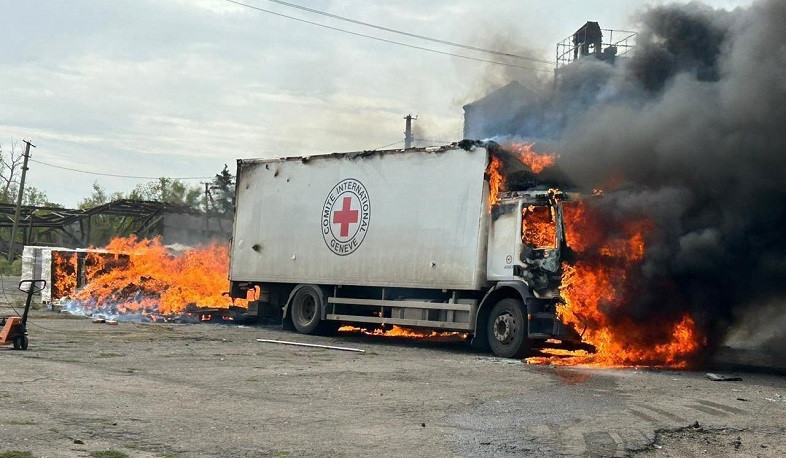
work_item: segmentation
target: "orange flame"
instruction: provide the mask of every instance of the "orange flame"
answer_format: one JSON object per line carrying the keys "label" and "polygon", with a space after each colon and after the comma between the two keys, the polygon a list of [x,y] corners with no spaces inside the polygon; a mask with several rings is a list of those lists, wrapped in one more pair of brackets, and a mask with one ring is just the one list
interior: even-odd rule
{"label": "orange flame", "polygon": [[500,159],[492,155],[486,171],[487,179],[489,183],[489,197],[488,195],[489,210],[499,201],[499,194],[504,185],[504,176],[502,173],[502,163]]}
{"label": "orange flame", "polygon": [[540,154],[533,151],[534,142],[530,144],[522,143],[516,143],[512,142],[507,144],[506,145],[506,149],[515,154],[520,161],[528,166],[533,172],[537,174],[541,172],[547,167],[553,166],[559,156],[555,153]]}
{"label": "orange flame", "polygon": [[551,356],[528,358],[529,363],[619,365],[646,365],[676,367],[687,367],[692,356],[703,346],[694,320],[687,314],[657,322],[637,322],[626,313],[635,292],[636,279],[633,274],[645,259],[647,238],[655,229],[654,224],[648,219],[626,221],[612,231],[604,225],[609,223],[589,208],[584,202],[563,203],[566,239],[569,246],[576,254],[578,260],[570,264],[564,263],[560,292],[564,303],[558,307],[558,316],[566,324],[570,325],[582,336],[582,340],[596,347],[596,354],[576,353],[571,356],[551,353]]}
{"label": "orange flame", "polygon": [[133,236],[126,238],[115,238],[107,245],[106,250],[114,254],[106,255],[102,267],[86,285],[71,297],[90,311],[111,311],[116,314],[137,313],[150,316],[154,319],[164,316],[183,314],[188,306],[219,308],[228,308],[233,302],[222,293],[228,289],[227,275],[229,260],[226,246],[216,243],[188,250],[179,256],[172,255],[158,238],[151,240],[138,240]]}
{"label": "orange flame", "polygon": [[552,207],[542,206],[531,206],[523,208],[522,229],[522,241],[531,246],[537,248],[554,248],[556,241],[556,227],[553,221],[553,211]]}
{"label": "orange flame", "polygon": [[77,285],[77,252],[52,251],[51,255],[52,261],[52,276],[51,297],[54,299],[70,295],[75,292]]}
{"label": "orange flame", "polygon": [[424,339],[425,338],[447,338],[452,337],[465,338],[467,334],[458,332],[443,332],[407,329],[394,325],[388,330],[377,329],[369,330],[347,325],[339,328],[338,332],[347,332],[362,333],[368,335],[392,337],[403,337]]}

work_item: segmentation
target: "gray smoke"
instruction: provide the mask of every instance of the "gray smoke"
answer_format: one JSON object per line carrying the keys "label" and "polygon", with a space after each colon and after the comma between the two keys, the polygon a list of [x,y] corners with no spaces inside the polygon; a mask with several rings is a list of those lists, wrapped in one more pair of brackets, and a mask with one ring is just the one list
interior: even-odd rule
{"label": "gray smoke", "polygon": [[559,164],[574,182],[587,189],[613,186],[600,208],[612,222],[642,216],[652,219],[656,227],[647,242],[647,255],[638,275],[629,313],[638,320],[672,319],[687,311],[700,323],[712,346],[719,343],[735,320],[745,315],[749,307],[786,295],[786,97],[786,4],[783,0],[763,0],[743,9],[725,11],[697,3],[654,7],[641,13],[636,55],[612,66],[589,57],[567,67],[556,88],[544,105],[525,108],[517,121],[518,130],[498,133],[557,142],[561,155]]}

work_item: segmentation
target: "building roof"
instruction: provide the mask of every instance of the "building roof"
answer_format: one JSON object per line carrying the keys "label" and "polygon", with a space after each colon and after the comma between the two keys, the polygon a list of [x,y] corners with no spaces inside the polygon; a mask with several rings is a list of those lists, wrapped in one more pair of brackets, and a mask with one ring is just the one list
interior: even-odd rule
{"label": "building roof", "polygon": [[490,107],[497,107],[502,102],[513,100],[526,102],[531,101],[533,102],[541,99],[539,94],[523,85],[519,82],[514,80],[508,84],[497,89],[489,93],[485,96],[477,100],[462,106],[466,112],[467,108],[476,109],[482,109]]}

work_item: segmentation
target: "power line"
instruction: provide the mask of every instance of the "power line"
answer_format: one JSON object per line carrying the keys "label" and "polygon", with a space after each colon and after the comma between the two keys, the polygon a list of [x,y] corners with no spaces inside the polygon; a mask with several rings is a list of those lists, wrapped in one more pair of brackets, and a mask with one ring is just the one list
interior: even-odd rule
{"label": "power line", "polygon": [[180,177],[141,176],[126,175],[96,172],[72,168],[53,164],[41,161],[30,159],[30,161],[43,165],[55,168],[92,175],[122,178],[145,179],[154,180],[162,178],[182,180],[187,180],[210,179],[214,177],[210,176]]}
{"label": "power line", "polygon": [[526,66],[485,59],[462,55],[433,49],[409,44],[374,36],[356,32],[311,21],[280,13],[244,3],[234,0],[224,0],[226,1],[241,6],[277,16],[339,32],[383,42],[443,55],[451,56],[469,60],[535,71],[553,73],[553,69],[546,69]]}
{"label": "power line", "polygon": [[279,0],[268,0],[268,1],[297,9],[356,24],[381,30],[406,36],[434,42],[451,46],[502,56],[512,58],[553,65],[554,62],[546,60],[499,51],[448,41],[390,28],[357,20],[319,10],[296,4],[294,4]]}
{"label": "power line", "polygon": [[453,141],[438,140],[426,139],[418,138],[414,138],[415,141],[427,142],[436,143],[444,145],[449,145],[455,142]]}
{"label": "power line", "polygon": [[377,147],[370,150],[371,151],[381,150],[381,149],[389,147],[404,142],[403,140],[400,140],[389,144]]}

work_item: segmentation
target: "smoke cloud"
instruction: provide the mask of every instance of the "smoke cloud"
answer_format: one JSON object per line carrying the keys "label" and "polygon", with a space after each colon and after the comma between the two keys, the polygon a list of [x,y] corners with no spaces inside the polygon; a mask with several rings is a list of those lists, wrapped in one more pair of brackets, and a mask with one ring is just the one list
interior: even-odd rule
{"label": "smoke cloud", "polygon": [[[523,107],[513,130],[498,133],[545,141],[560,148],[560,166],[575,183],[585,189],[604,188],[609,191],[599,205],[612,221],[646,216],[655,226],[647,241],[647,255],[637,274],[637,294],[628,312],[638,320],[655,320],[688,312],[704,330],[710,348],[721,343],[732,323],[767,302],[768,315],[773,313],[772,297],[786,297],[786,69],[786,1],[763,0],[743,9],[727,11],[697,3],[653,7],[640,13],[636,52],[631,58],[620,57],[614,66],[587,57],[565,68],[559,81],[541,105]],[[770,342],[784,342],[773,335]]]}

